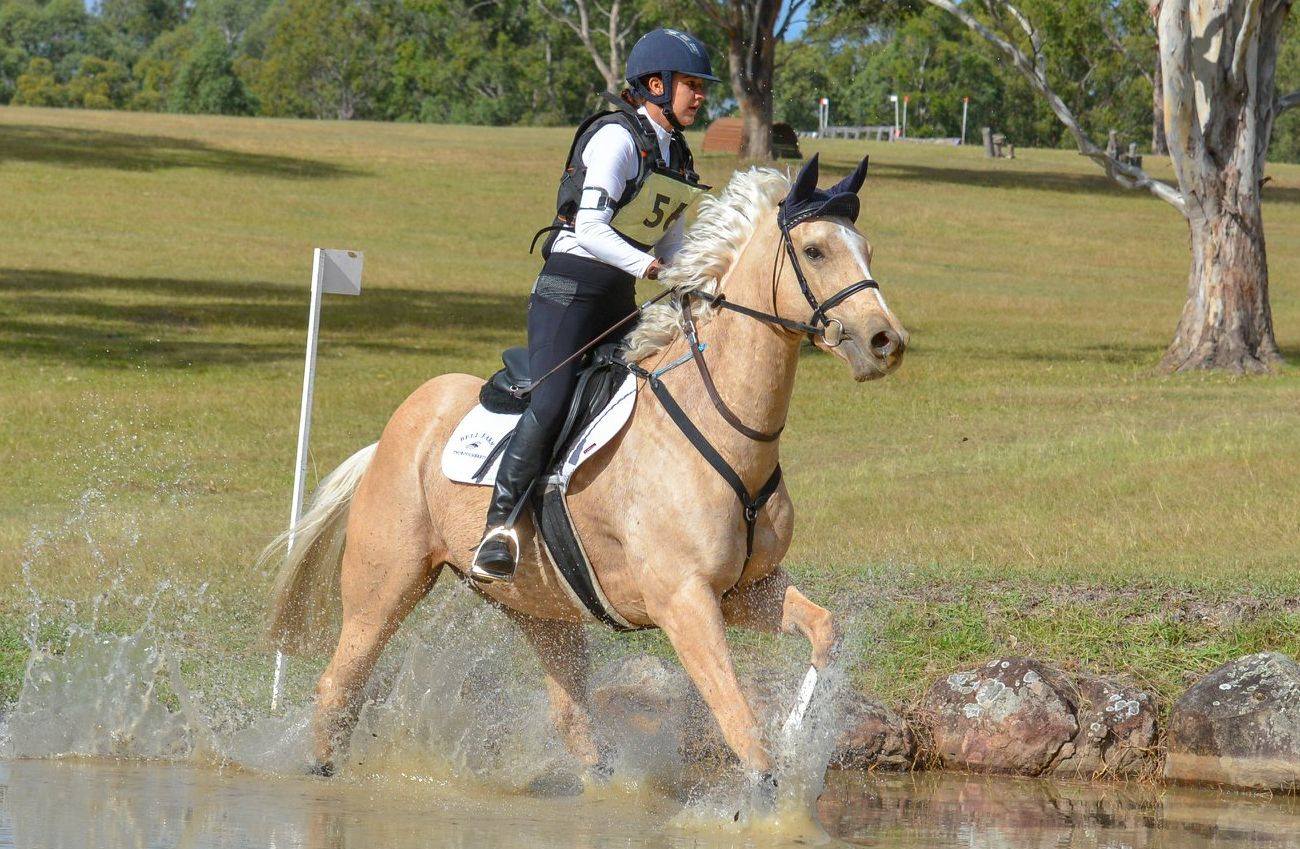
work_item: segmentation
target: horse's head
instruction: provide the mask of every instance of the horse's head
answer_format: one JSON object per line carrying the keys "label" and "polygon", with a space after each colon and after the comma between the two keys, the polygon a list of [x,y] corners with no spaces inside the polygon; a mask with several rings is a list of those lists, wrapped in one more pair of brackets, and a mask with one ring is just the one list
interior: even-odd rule
{"label": "horse's head", "polygon": [[870,269],[872,247],[855,225],[859,209],[858,193],[866,176],[866,157],[851,175],[827,190],[817,190],[818,160],[815,155],[801,170],[775,217],[781,232],[782,245],[776,260],[778,270],[773,281],[773,300],[781,316],[799,316],[822,331],[813,337],[816,345],[835,354],[848,364],[856,381],[880,378],[895,370],[901,362],[909,336],[887,305]]}

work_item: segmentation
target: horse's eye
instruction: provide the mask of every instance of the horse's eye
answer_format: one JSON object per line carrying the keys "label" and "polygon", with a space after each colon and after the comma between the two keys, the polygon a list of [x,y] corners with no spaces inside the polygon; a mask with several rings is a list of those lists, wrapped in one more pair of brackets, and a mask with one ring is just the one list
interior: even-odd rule
{"label": "horse's eye", "polygon": [[824,257],[822,252],[816,245],[809,245],[804,248],[803,251],[805,255],[808,259],[816,261]]}

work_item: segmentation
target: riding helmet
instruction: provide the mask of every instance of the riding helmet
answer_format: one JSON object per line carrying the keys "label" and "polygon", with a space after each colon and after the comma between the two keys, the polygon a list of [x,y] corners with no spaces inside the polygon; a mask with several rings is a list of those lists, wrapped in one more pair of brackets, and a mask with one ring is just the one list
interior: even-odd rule
{"label": "riding helmet", "polygon": [[[661,106],[670,104],[672,91],[671,78],[673,73],[681,73],[714,82],[720,81],[713,73],[707,49],[699,39],[682,31],[666,28],[651,31],[640,38],[628,54],[625,77],[633,93],[637,96]],[[658,74],[664,83],[664,93],[658,96],[652,95],[645,83],[646,77]]]}

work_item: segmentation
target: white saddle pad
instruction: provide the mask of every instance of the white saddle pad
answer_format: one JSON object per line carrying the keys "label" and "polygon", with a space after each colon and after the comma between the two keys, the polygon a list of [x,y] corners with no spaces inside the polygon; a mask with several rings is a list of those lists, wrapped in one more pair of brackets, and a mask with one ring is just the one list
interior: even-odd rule
{"label": "white saddle pad", "polygon": [[[512,430],[520,415],[493,413],[476,404],[461,420],[444,448],[441,459],[442,471],[448,479],[466,484],[493,485],[500,462],[500,454],[478,480],[474,477],[496,445]],[[553,479],[566,489],[575,470],[622,430],[630,418],[634,407],[638,378],[629,373],[607,406],[585,427],[564,458]]]}

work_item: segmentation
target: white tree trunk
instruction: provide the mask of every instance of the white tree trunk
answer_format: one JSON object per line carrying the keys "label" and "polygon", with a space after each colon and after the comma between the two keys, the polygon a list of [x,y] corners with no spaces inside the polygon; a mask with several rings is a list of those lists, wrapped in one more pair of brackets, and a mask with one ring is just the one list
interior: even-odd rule
{"label": "white tree trunk", "polygon": [[1155,11],[1161,52],[1166,136],[1188,217],[1191,253],[1187,300],[1173,339],[1161,363],[1166,370],[1221,369],[1237,372],[1269,371],[1281,362],[1272,326],[1260,191],[1268,144],[1279,105],[1274,92],[1274,73],[1282,28],[1291,5],[1290,0],[1164,0]]}
{"label": "white tree trunk", "polygon": [[[1222,369],[1237,372],[1268,372],[1281,362],[1272,327],[1260,193],[1264,163],[1275,117],[1300,101],[1300,95],[1275,96],[1274,74],[1281,33],[1293,0],[1155,0],[1151,8],[1158,29],[1165,135],[1179,183],[1176,189],[1106,155],[1089,138],[1047,81],[1045,49],[1040,33],[1009,0],[986,0],[986,4],[1002,11],[1009,31],[998,32],[972,15],[967,5],[949,0],[927,0],[949,12],[1008,56],[1071,132],[1081,152],[1100,164],[1113,179],[1128,188],[1146,188],[1178,209],[1188,219],[1191,253],[1187,300],[1174,337],[1160,364],[1165,370]],[[1016,46],[1015,38],[1029,43],[1028,51]]]}

